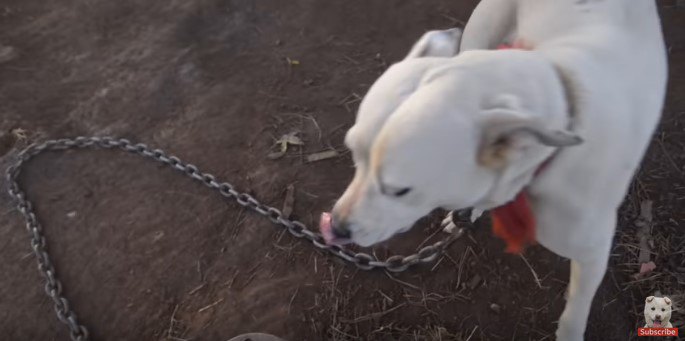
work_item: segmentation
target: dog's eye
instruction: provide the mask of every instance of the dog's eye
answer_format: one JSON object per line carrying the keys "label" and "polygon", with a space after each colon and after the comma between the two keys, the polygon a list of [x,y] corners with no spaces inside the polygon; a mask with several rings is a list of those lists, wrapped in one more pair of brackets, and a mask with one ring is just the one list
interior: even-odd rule
{"label": "dog's eye", "polygon": [[665,312],[665,308],[662,308],[661,311],[664,312]]}
{"label": "dog's eye", "polygon": [[406,188],[401,189],[394,193],[394,194],[396,197],[400,197],[405,195],[409,193],[411,190],[412,189],[408,187]]}
{"label": "dog's eye", "polygon": [[655,307],[652,307],[651,310],[654,311],[655,311]]}

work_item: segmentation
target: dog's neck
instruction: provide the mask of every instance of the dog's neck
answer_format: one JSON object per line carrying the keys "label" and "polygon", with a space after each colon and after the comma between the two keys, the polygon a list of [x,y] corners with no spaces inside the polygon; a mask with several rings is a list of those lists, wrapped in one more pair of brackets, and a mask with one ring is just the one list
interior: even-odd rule
{"label": "dog's neck", "polygon": [[[501,170],[488,193],[479,202],[476,206],[485,210],[503,205],[514,199],[516,195],[532,183],[536,177],[552,166],[554,158],[562,150],[558,148],[550,153],[548,151],[538,157],[529,164],[524,166],[514,166],[518,167],[512,170],[506,169]],[[574,132],[576,116],[575,93],[573,90],[572,82],[562,69],[550,62],[550,64],[555,72],[544,77],[555,77],[558,90],[550,92],[537,97],[551,98],[554,97],[559,101],[563,101],[563,105],[559,107],[559,111],[555,114],[558,119],[562,118],[566,128]],[[517,47],[506,46],[502,45],[500,49],[510,49]]]}
{"label": "dog's neck", "polygon": [[[495,208],[492,213],[493,219],[493,233],[507,242],[506,251],[512,253],[521,253],[526,246],[535,242],[535,234],[536,224],[526,187],[530,186],[532,182],[552,164],[555,157],[561,149],[556,149],[553,153],[545,158],[539,163],[530,169],[512,178],[508,178],[501,172],[488,196],[485,209]],[[568,129],[573,131],[576,115],[575,98],[571,83],[560,67],[554,66],[565,100],[565,105],[568,122]],[[500,185],[504,188],[513,188],[513,190],[497,192]],[[500,46],[500,48],[517,48],[508,46]]]}
{"label": "dog's neck", "polygon": [[[572,79],[563,68],[563,67],[552,62],[551,64],[555,70],[563,91],[566,102],[566,106],[569,119],[569,128],[573,128],[576,116],[576,109],[577,98]],[[511,45],[505,44],[500,44],[497,49],[516,49],[532,51],[534,47],[522,39],[516,39]]]}

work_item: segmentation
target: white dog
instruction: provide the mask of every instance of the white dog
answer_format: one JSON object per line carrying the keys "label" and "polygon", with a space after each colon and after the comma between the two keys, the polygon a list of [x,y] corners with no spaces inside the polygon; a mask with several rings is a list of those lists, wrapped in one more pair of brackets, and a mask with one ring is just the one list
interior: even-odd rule
{"label": "white dog", "polygon": [[667,297],[662,298],[653,296],[646,297],[644,313],[646,323],[644,328],[674,328],[670,322],[672,310],[672,301]]}
{"label": "white dog", "polygon": [[[536,224],[531,237],[552,251],[572,260],[567,302],[556,333],[559,341],[582,340],[593,297],[604,275],[617,220],[617,212],[659,120],[665,95],[667,60],[656,6],[654,0],[481,0],[464,30],[434,31],[423,36],[405,59],[389,68],[371,88],[360,105],[357,120],[345,138],[357,168],[354,179],[334,207],[330,219],[322,219],[321,228],[331,243],[346,239],[363,246],[373,245],[411,227],[415,221],[435,208],[458,210],[473,207],[476,212],[505,206],[510,217],[499,223]],[[500,43],[513,43],[518,49],[494,50]]]}

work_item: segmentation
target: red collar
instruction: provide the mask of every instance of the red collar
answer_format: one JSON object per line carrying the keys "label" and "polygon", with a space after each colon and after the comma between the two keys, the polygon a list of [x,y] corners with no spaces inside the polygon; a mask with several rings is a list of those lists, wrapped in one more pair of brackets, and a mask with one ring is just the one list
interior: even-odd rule
{"label": "red collar", "polygon": [[[522,252],[527,245],[535,244],[536,221],[529,202],[528,194],[525,187],[513,200],[503,205],[492,210],[492,228],[495,235],[505,241],[507,245],[506,252],[518,254]],[[552,155],[537,168],[534,174],[534,178],[536,177],[548,167],[554,156]]]}
{"label": "red collar", "polygon": [[[513,253],[521,253],[525,247],[535,243],[535,236],[536,224],[534,215],[530,206],[528,195],[525,187],[513,200],[503,205],[492,210],[492,228],[495,235],[505,241],[507,245],[506,252]],[[518,40],[511,45],[505,44],[498,45],[497,49],[530,49],[522,41]],[[550,157],[539,166],[534,175],[535,178],[548,166],[552,158]]]}

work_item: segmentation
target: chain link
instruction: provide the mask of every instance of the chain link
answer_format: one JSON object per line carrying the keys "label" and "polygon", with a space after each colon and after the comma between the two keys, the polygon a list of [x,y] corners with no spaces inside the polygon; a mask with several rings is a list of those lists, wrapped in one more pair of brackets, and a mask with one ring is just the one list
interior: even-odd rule
{"label": "chain link", "polygon": [[49,255],[42,227],[33,210],[33,206],[18,183],[18,178],[25,163],[35,156],[46,151],[55,151],[79,148],[98,148],[111,149],[116,148],[157,161],[179,171],[211,188],[216,190],[225,198],[231,198],[241,206],[248,208],[266,217],[273,223],[286,229],[292,236],[310,241],[316,248],[326,251],[354,265],[361,270],[369,270],[378,268],[393,272],[401,272],[416,264],[431,262],[452,242],[464,234],[464,228],[460,229],[434,244],[421,248],[418,253],[407,256],[394,255],[382,261],[364,252],[355,252],[337,245],[327,245],[321,235],[309,229],[301,221],[291,220],[276,208],[263,204],[249,194],[238,192],[230,183],[217,181],[212,174],[202,172],[197,166],[183,162],[176,156],[170,156],[160,149],[153,149],[142,143],[135,144],[126,139],[107,137],[78,137],[71,139],[55,139],[31,145],[17,154],[17,161],[7,168],[6,177],[9,187],[8,191],[26,222],[26,228],[31,237],[31,247],[38,263],[38,268],[45,280],[45,293],[52,299],[57,318],[69,328],[72,341],[84,341],[89,340],[88,330],[80,322],[63,293],[62,286]]}

